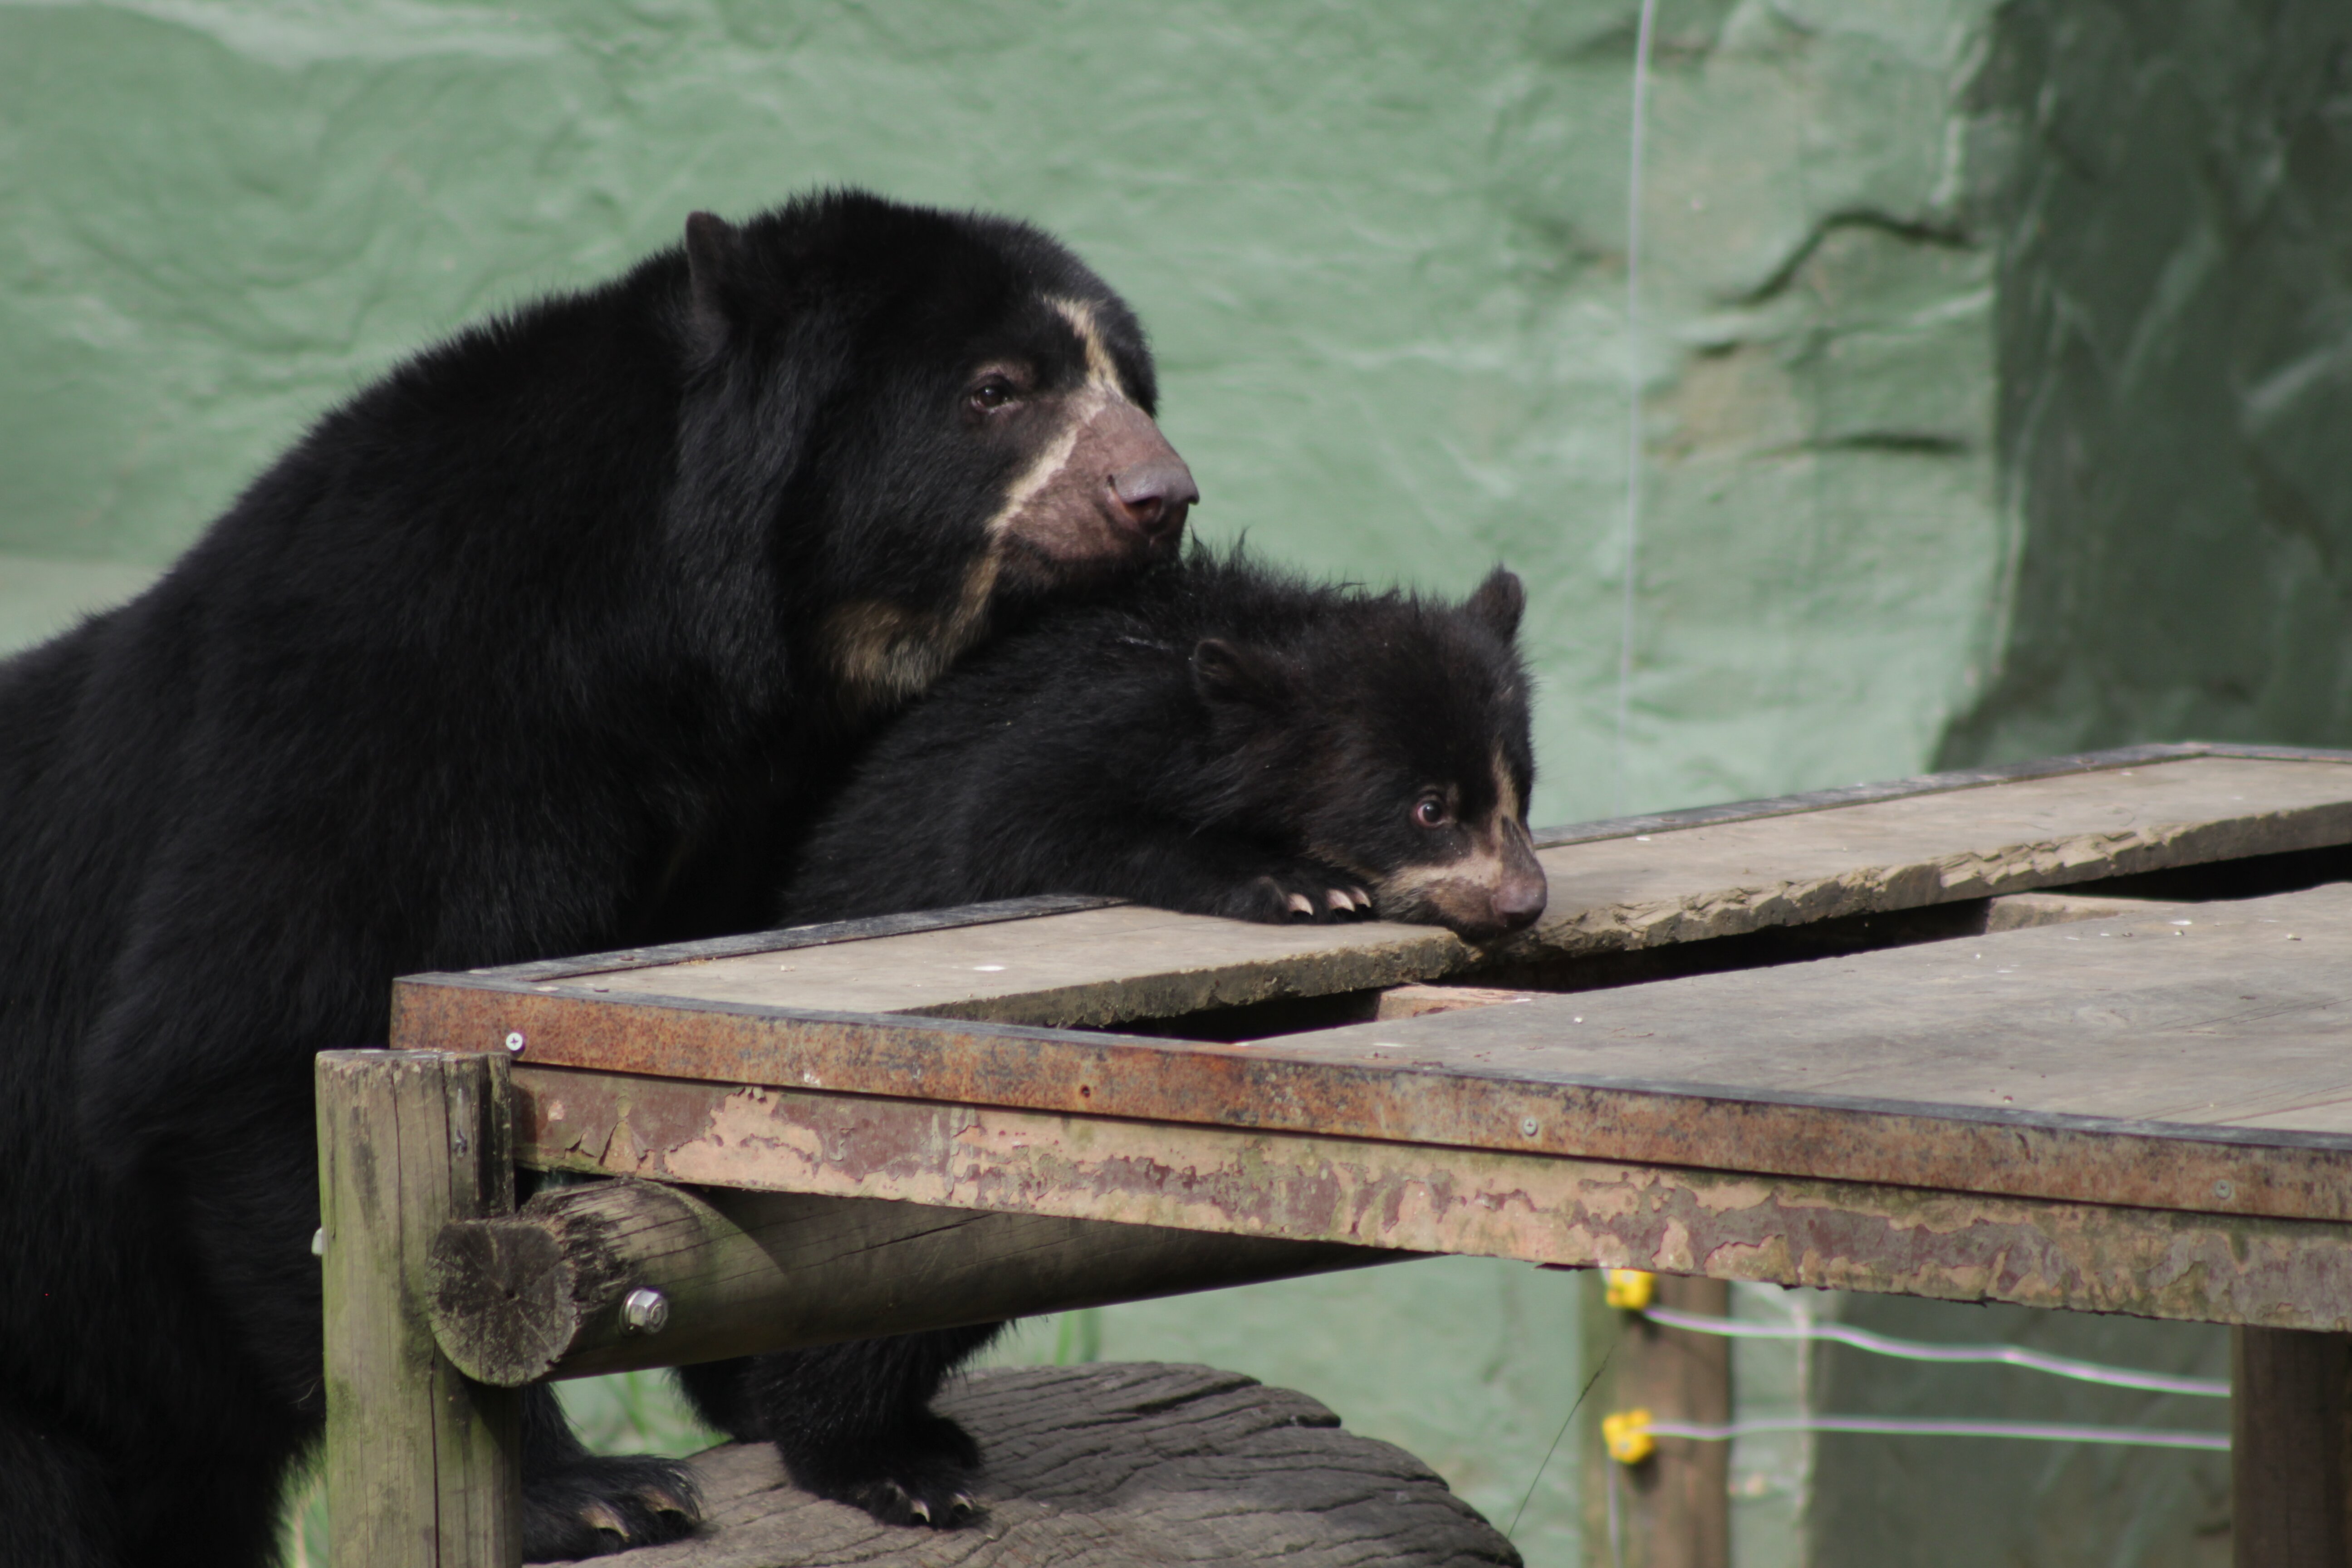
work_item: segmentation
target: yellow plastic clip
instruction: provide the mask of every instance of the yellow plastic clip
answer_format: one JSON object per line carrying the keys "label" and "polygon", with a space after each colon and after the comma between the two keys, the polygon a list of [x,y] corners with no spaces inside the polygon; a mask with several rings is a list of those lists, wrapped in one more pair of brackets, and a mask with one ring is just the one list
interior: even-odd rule
{"label": "yellow plastic clip", "polygon": [[1650,1272],[1628,1268],[1607,1268],[1603,1270],[1606,1304],[1612,1308],[1639,1312],[1650,1306],[1655,1297],[1655,1276]]}
{"label": "yellow plastic clip", "polygon": [[1629,1466],[1638,1465],[1655,1452],[1656,1443],[1649,1429],[1653,1416],[1646,1407],[1606,1415],[1601,1421],[1601,1432],[1609,1455],[1620,1463]]}

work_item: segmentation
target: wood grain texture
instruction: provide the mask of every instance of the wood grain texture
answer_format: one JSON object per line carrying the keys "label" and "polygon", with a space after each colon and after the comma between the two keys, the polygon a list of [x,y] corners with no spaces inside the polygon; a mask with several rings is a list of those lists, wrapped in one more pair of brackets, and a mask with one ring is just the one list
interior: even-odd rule
{"label": "wood grain texture", "polygon": [[[700,1190],[626,1179],[542,1193],[514,1215],[450,1222],[433,1247],[432,1331],[446,1354],[469,1376],[499,1385],[694,1363],[1207,1289],[1398,1260],[1395,1251],[1056,1217],[781,1193]],[[665,1321],[651,1332],[626,1321],[625,1299],[641,1289],[662,1293]]]}
{"label": "wood grain texture", "polygon": [[2352,1329],[2352,1226],[1709,1172],[1562,1157],[1154,1122],[548,1068],[517,1071],[519,1157],[531,1164],[692,1183],[812,1193],[1428,1252],[1469,1253],[1570,1266],[1601,1264],[1672,1273],[2273,1327]]}
{"label": "wood grain texture", "polygon": [[324,1253],[327,1486],[333,1560],[379,1568],[510,1568],[520,1562],[519,1394],[471,1384],[439,1352],[425,1320],[427,1250],[445,1222],[505,1212],[512,1207],[512,1150],[506,1102],[508,1063],[502,1057],[338,1050],[320,1054],[316,1066]]}
{"label": "wood grain texture", "polygon": [[[1723,820],[1574,843],[1539,856],[1551,882],[1550,909],[1533,933],[1491,948],[1476,949],[1439,930],[1394,925],[1270,928],[1128,907],[934,930],[727,956],[698,950],[667,964],[634,962],[593,975],[595,994],[658,995],[822,1011],[902,1013],[1047,1025],[1097,1026],[1269,1000],[1429,981],[1497,963],[1517,968],[2174,867],[2352,841],[2352,768],[2337,763],[2200,755],[2138,765],[1871,799],[1856,805]],[[526,984],[561,978],[556,964],[484,972],[483,978]],[[766,943],[772,933],[727,942]]]}
{"label": "wood grain texture", "polygon": [[1129,1568],[1140,1564],[1281,1563],[1287,1568],[1517,1568],[1521,1559],[1502,1536],[1410,1453],[1345,1431],[1333,1413],[1303,1394],[1262,1386],[1238,1374],[1184,1365],[1103,1364],[978,1372],[950,1386],[937,1406],[975,1434],[986,1458],[977,1491],[983,1515],[954,1532],[880,1525],[861,1510],[795,1491],[766,1446],[722,1447],[693,1461],[707,1505],[708,1531],[694,1540],[597,1560],[618,1568]]}
{"label": "wood grain texture", "polygon": [[[1729,1443],[1661,1436],[1652,1457],[1629,1468],[1609,1455],[1601,1425],[1608,1414],[1646,1409],[1653,1418],[1722,1426],[1732,1419],[1731,1340],[1668,1327],[1607,1305],[1602,1278],[1596,1272],[1582,1280],[1579,1315],[1589,1394],[1578,1414],[1585,1563],[1591,1568],[1730,1568]],[[1657,1305],[1718,1319],[1730,1316],[1728,1284],[1719,1280],[1659,1275],[1654,1281]]]}
{"label": "wood grain texture", "polygon": [[2352,1562],[2352,1335],[2242,1328],[2232,1338],[2232,1556],[2237,1568],[2344,1568]]}

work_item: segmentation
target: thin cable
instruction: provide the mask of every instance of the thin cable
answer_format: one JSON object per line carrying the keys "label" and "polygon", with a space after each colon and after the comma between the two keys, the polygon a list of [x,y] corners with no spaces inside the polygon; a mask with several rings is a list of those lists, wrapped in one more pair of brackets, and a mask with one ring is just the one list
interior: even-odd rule
{"label": "thin cable", "polygon": [[2007,1364],[2094,1384],[2199,1397],[2229,1398],[2231,1391],[2229,1382],[2118,1367],[2033,1351],[2021,1346],[1937,1344],[1897,1339],[1839,1323],[1778,1324],[1692,1314],[1659,1307],[1644,1308],[1643,1315],[1667,1327],[1727,1337],[1804,1341],[1831,1341],[1874,1353],[1918,1362]]}
{"label": "thin cable", "polygon": [[1643,178],[1646,109],[1655,0],[1641,0],[1632,89],[1627,222],[1626,343],[1629,391],[1628,466],[1622,570],[1621,641],[1617,694],[1614,812],[1621,816],[1627,811],[1626,779],[1629,747],[1630,689],[1633,670],[1643,447],[1643,384],[1640,329],[1641,211]]}
{"label": "thin cable", "polygon": [[1607,1369],[1616,1347],[1613,1342],[1605,1353],[1601,1363],[1588,1380],[1560,1426],[1504,1533],[1507,1542],[1512,1539],[1517,1524],[1535,1490],[1574,1416]]}
{"label": "thin cable", "polygon": [[1945,1436],[1965,1436],[2133,1446],[2225,1452],[2231,1447],[2229,1435],[2221,1433],[1991,1421],[1885,1418],[1862,1416],[1754,1417],[1717,1426],[1653,1419],[1643,1429],[1651,1435],[1715,1442],[1765,1433],[1818,1432]]}

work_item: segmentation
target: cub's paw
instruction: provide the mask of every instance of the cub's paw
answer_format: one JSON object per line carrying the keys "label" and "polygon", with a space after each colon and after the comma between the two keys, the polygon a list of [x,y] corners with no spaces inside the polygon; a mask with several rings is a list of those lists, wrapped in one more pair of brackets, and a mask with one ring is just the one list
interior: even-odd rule
{"label": "cub's paw", "polygon": [[1309,864],[1302,864],[1256,877],[1234,891],[1219,912],[1236,918],[1268,923],[1334,923],[1372,918],[1371,900],[1365,890],[1343,875]]}
{"label": "cub's paw", "polygon": [[700,1500],[690,1475],[682,1465],[658,1458],[584,1456],[560,1469],[527,1479],[523,1497],[523,1558],[528,1562],[564,1561],[604,1555],[631,1548],[675,1541],[692,1533],[700,1518]]}
{"label": "cub's paw", "polygon": [[798,1484],[814,1494],[858,1507],[881,1523],[954,1529],[977,1517],[981,1510],[971,1491],[980,1458],[977,1446],[957,1423],[928,1413],[884,1444],[879,1442],[856,1452],[836,1451],[813,1458],[784,1452],[785,1464]]}

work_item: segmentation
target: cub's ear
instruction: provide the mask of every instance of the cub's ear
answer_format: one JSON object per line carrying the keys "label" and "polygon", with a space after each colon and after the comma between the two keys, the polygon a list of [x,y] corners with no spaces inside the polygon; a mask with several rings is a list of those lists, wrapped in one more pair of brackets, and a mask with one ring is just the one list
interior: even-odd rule
{"label": "cub's ear", "polygon": [[1525,595],[1520,578],[1506,568],[1497,566],[1465,603],[1465,609],[1488,626],[1504,642],[1514,640],[1524,612]]}
{"label": "cub's ear", "polygon": [[731,325],[740,318],[746,279],[744,248],[740,231],[712,213],[698,211],[688,216],[685,226],[685,247],[688,265],[690,310],[694,325],[706,342],[714,347],[727,339]]}
{"label": "cub's ear", "polygon": [[1200,640],[1192,654],[1191,664],[1195,689],[1210,704],[1243,704],[1273,710],[1282,706],[1286,688],[1278,667],[1259,650],[1215,638]]}

